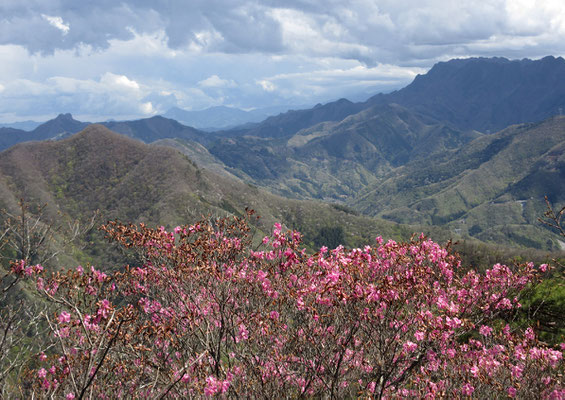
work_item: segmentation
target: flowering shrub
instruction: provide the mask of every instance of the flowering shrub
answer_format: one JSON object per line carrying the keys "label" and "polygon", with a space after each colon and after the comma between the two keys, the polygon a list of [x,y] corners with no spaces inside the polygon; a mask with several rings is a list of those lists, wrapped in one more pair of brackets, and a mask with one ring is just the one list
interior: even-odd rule
{"label": "flowering shrub", "polygon": [[457,257],[423,236],[409,243],[384,242],[378,237],[375,245],[363,249],[323,248],[313,257],[300,248],[300,233],[283,231],[278,223],[259,248],[252,248],[247,220],[235,218],[177,227],[174,231],[114,223],[103,226],[108,238],[139,254],[140,264],[109,275],[90,266],[37,279],[37,288],[56,308],[47,318],[56,350],[38,354],[36,368],[28,374],[27,390],[37,397],[57,396],[72,399],[90,395],[100,398],[185,398],[209,396],[232,397],[374,397],[378,398],[409,397],[471,397],[564,398],[562,346],[554,349],[539,343],[532,327],[522,332],[504,322],[520,304],[520,291],[537,282],[539,269],[528,263],[514,268],[496,264],[482,275],[472,270],[462,273]]}

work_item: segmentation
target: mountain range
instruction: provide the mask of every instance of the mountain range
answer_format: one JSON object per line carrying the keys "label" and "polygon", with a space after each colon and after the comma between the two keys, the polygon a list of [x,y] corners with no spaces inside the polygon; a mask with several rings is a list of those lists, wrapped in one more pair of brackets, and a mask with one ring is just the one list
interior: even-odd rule
{"label": "mountain range", "polygon": [[[182,124],[209,131],[232,128],[246,124],[258,123],[264,120],[270,116],[279,114],[287,111],[292,107],[288,106],[275,106],[264,108],[260,108],[247,111],[232,107],[221,106],[217,106],[202,110],[194,111],[190,111],[175,107],[168,110],[163,116],[181,122]],[[302,108],[309,108],[305,106]]]}
{"label": "mountain range", "polygon": [[[244,215],[246,206],[253,209],[262,217],[253,223],[258,241],[270,231],[275,222],[283,222],[287,227],[300,230],[304,235],[306,245],[312,248],[325,244],[318,238],[320,231],[336,229],[344,243],[350,246],[359,246],[371,242],[377,234],[406,240],[415,228],[376,218],[359,215],[343,207],[315,201],[286,199],[240,181],[198,167],[195,163],[173,148],[156,144],[149,145],[113,132],[101,125],[93,124],[76,135],[57,141],[22,143],[0,153],[0,206],[14,212],[18,211],[18,200],[22,198],[32,204],[47,204],[46,215],[50,220],[57,220],[64,224],[76,220],[87,220],[97,209],[101,211],[100,223],[113,219],[172,227],[208,216]],[[57,260],[68,265],[78,262],[103,262],[105,255],[100,253],[103,241],[101,234],[94,232],[87,239],[92,242],[84,251],[76,249],[70,261]],[[435,234],[447,239],[448,231],[435,230]]]}
{"label": "mountain range", "polygon": [[[186,126],[172,119],[160,116],[140,120],[102,123],[106,128],[141,141],[169,147],[168,159],[174,160],[180,152],[206,182],[209,198],[197,196],[204,189],[185,185],[188,175],[168,172],[177,179],[170,181],[162,175],[155,184],[163,194],[176,183],[185,189],[173,196],[180,205],[182,197],[191,198],[198,212],[213,209],[242,213],[241,205],[251,203],[254,196],[246,197],[239,193],[257,189],[266,203],[289,204],[293,202],[319,200],[334,203],[330,208],[364,221],[374,221],[369,217],[378,217],[379,227],[389,220],[388,230],[403,230],[402,225],[437,227],[482,241],[555,250],[561,245],[556,235],[536,222],[543,212],[545,194],[556,205],[565,204],[565,193],[561,183],[565,181],[565,118],[559,117],[565,105],[565,59],[546,57],[540,60],[509,60],[501,58],[475,58],[438,63],[426,74],[418,77],[407,87],[392,93],[376,95],[364,102],[354,103],[344,99],[306,109],[286,112],[259,122],[221,131],[207,132]],[[63,114],[29,132],[0,127],[0,148],[7,148],[18,142],[62,139],[85,129],[90,124],[74,120],[69,114]],[[152,207],[160,202],[149,189],[145,190],[121,189],[131,198],[126,202],[132,210],[118,209],[109,215],[136,220],[143,217],[152,222],[181,215],[170,206]],[[144,182],[143,176],[161,176],[145,164],[131,162],[118,168],[136,171],[132,182]],[[293,212],[278,213],[267,207],[263,211],[269,220],[293,221],[301,206],[281,206]],[[88,146],[98,153],[96,135],[109,136],[98,124],[82,153],[75,155],[73,165],[88,155]],[[72,193],[50,187],[40,192],[73,198],[85,191],[96,192],[95,187],[77,187]],[[52,180],[64,182],[87,173],[55,171]],[[96,164],[95,158],[87,170],[103,169],[107,176],[109,160]],[[101,203],[106,209],[117,201],[116,197],[104,203],[103,198],[93,198],[92,204]],[[128,145],[114,143],[119,148],[142,148],[130,141]],[[117,193],[102,181],[93,179],[107,191]],[[31,185],[23,178],[14,187]],[[289,223],[307,230],[308,223]],[[63,144],[41,143],[56,149]],[[359,239],[359,233],[347,233]]]}

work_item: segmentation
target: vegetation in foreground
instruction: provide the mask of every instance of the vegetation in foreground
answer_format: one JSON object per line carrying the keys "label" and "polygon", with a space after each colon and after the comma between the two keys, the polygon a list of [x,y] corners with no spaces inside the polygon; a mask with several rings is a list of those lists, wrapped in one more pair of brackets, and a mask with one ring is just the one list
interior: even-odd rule
{"label": "vegetation in foreground", "polygon": [[462,268],[457,256],[423,236],[408,243],[384,242],[378,237],[375,245],[349,251],[341,246],[309,255],[301,247],[301,234],[292,231],[284,232],[278,223],[258,248],[253,248],[247,219],[234,217],[178,227],[171,231],[113,222],[102,227],[108,237],[135,255],[133,263],[116,273],[105,273],[91,266],[49,274],[39,265],[30,265],[26,260],[12,261],[10,274],[3,279],[4,295],[26,281],[45,307],[36,309],[20,302],[27,315],[13,313],[13,307],[2,307],[3,345],[24,333],[46,333],[1,352],[3,396],[81,398],[85,397],[182,398],[211,396],[284,398],[311,397],[343,398],[350,397],[476,397],[561,398],[565,396],[563,351],[565,344],[548,345],[538,341],[534,327],[523,327],[515,321],[523,292],[539,283],[550,267],[522,264],[512,268],[498,264],[482,273]]}

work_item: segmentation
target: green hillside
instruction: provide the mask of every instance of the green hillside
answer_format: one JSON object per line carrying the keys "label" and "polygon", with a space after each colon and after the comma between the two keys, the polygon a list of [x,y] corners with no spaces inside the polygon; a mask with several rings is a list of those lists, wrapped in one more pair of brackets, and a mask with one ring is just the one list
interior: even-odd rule
{"label": "green hillside", "polygon": [[523,246],[546,248],[557,248],[558,244],[555,237],[537,223],[545,208],[544,198],[546,194],[554,204],[563,204],[565,200],[563,185],[565,174],[564,152],[565,146],[565,117],[556,117],[540,123],[512,126],[496,134],[481,137],[458,150],[445,153],[442,157],[410,163],[383,177],[359,195],[351,204],[356,209],[365,213],[404,223],[444,225],[458,233],[471,235],[482,240],[519,244]]}
{"label": "green hillside", "polygon": [[347,201],[368,185],[374,184],[377,179],[398,166],[412,160],[418,159],[459,147],[480,135],[475,132],[460,132],[434,120],[414,113],[398,105],[374,106],[339,122],[324,122],[283,138],[264,138],[248,136],[220,140],[209,146],[209,152],[237,174],[238,170],[242,172],[241,176],[285,196],[322,199],[336,201]]}
{"label": "green hillside", "polygon": [[[401,226],[393,222],[357,215],[344,207],[311,201],[285,199],[229,176],[222,176],[201,168],[181,153],[169,147],[149,145],[112,132],[100,125],[91,125],[78,134],[60,141],[19,144],[0,154],[0,206],[15,212],[20,197],[32,204],[47,204],[46,214],[51,220],[68,221],[87,218],[96,210],[101,211],[100,223],[113,218],[130,222],[143,222],[150,225],[164,225],[169,227],[199,219],[202,215],[223,216],[232,214],[243,215],[246,207],[253,209],[262,217],[255,223],[258,239],[271,230],[274,222],[283,222],[288,228],[299,229],[304,235],[306,245],[313,247],[323,245],[334,228],[343,230],[343,243],[350,246],[359,246],[372,242],[378,234],[386,238],[408,239],[417,227]],[[82,261],[103,262],[105,255],[100,252],[102,241],[100,234],[94,233],[87,239],[93,242],[82,252],[77,252],[68,262]],[[447,241],[449,232],[439,230],[433,234],[439,239]]]}

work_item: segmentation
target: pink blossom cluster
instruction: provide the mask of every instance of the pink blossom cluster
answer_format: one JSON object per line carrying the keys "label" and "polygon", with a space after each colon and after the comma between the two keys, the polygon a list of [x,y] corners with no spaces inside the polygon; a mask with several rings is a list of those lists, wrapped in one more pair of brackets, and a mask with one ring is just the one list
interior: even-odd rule
{"label": "pink blossom cluster", "polygon": [[40,290],[58,308],[52,323],[55,352],[41,355],[34,388],[41,396],[87,393],[100,398],[131,397],[137,398],[218,396],[223,397],[376,397],[380,398],[491,397],[559,398],[565,397],[563,349],[549,347],[538,342],[534,330],[512,327],[503,319],[519,306],[521,290],[537,282],[539,272],[531,263],[510,268],[499,263],[484,273],[462,269],[458,258],[436,243],[423,237],[406,244],[377,238],[376,245],[350,250],[340,247],[310,255],[300,246],[301,234],[285,231],[278,223],[259,249],[253,248],[246,220],[235,218],[176,228],[172,231],[112,223],[104,227],[109,238],[140,253],[142,264],[108,275],[95,269],[74,271],[47,279]]}

